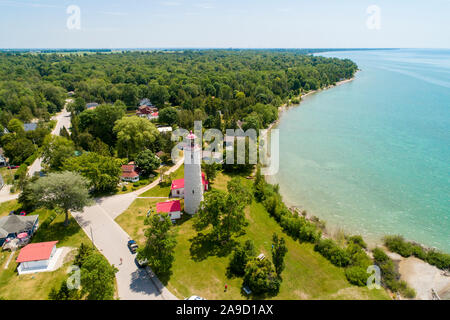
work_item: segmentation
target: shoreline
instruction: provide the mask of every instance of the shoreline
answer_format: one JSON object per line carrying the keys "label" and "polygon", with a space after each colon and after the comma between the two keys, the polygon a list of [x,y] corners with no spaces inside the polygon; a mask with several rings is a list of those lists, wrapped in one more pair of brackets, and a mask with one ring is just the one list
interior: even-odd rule
{"label": "shoreline", "polygon": [[[450,295],[450,277],[434,266],[425,261],[412,256],[407,258],[402,257],[396,253],[389,251],[384,245],[382,237],[372,237],[362,233],[361,235],[371,249],[378,247],[383,248],[397,266],[402,280],[404,280],[418,293],[414,299],[419,300],[430,300],[435,299],[435,294],[442,295],[440,299],[444,298],[444,300],[449,299]],[[353,81],[360,70],[358,70],[352,78],[342,80],[333,85],[328,86],[317,90],[311,90],[298,96],[300,100],[299,104],[291,105],[287,102],[278,108],[278,119],[269,125],[268,132],[279,124],[281,119],[282,115],[292,107],[297,107],[301,106],[303,98],[318,92],[325,90]],[[340,225],[326,225],[323,231],[323,237],[336,239],[341,234],[349,234],[349,229]],[[281,194],[284,204],[288,207],[291,212],[301,215],[301,212],[308,209],[290,202]],[[311,221],[318,217],[308,212],[305,218]],[[273,184],[266,174],[265,178],[266,182]],[[424,248],[433,249],[429,247],[421,244]],[[424,282],[424,274],[428,280]]]}
{"label": "shoreline", "polygon": [[278,108],[278,119],[270,124],[268,128],[267,127],[268,132],[277,125],[279,124],[281,115],[286,111],[293,107],[298,107],[301,105],[303,98],[313,94],[339,86],[343,84],[348,83],[356,79],[356,74],[362,70],[358,69],[355,73],[352,78],[344,79],[335,83],[334,85],[329,85],[323,88],[313,90],[309,90],[308,92],[300,94],[297,98],[300,99],[299,103],[290,105],[291,104],[286,103],[279,107]]}
{"label": "shoreline", "polygon": [[[279,124],[281,119],[281,116],[291,108],[296,107],[300,107],[302,102],[304,98],[313,94],[326,90],[351,82],[356,79],[356,74],[362,70],[358,69],[355,73],[352,78],[344,79],[335,83],[334,85],[329,85],[325,87],[319,89],[311,90],[305,93],[300,94],[297,98],[300,99],[299,103],[290,105],[288,102],[279,107],[278,108],[278,119],[269,125],[268,129],[267,127],[268,132]],[[327,224],[325,228],[322,232],[325,238],[336,238],[336,233],[346,233],[342,226],[334,226],[328,227]],[[284,204],[288,207],[291,212],[295,212],[300,215],[303,210],[308,211],[308,209],[286,200],[283,194],[281,194]],[[322,220],[318,217],[308,212],[305,218],[310,221],[317,218],[321,221],[327,222]],[[365,237],[366,244],[371,245],[374,247],[381,244],[380,241],[370,240],[372,241],[367,241]],[[273,183],[268,180],[268,176],[265,176],[265,181],[271,184]]]}

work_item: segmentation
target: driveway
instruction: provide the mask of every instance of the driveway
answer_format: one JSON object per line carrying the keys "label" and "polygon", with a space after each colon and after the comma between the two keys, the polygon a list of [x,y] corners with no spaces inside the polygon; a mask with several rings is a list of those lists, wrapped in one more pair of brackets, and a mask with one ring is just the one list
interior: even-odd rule
{"label": "driveway", "polygon": [[[110,263],[115,265],[119,270],[116,275],[119,297],[124,300],[173,300],[178,299],[154,276],[150,277],[151,271],[148,273],[143,269],[138,268],[134,260],[135,255],[131,254],[127,246],[127,241],[132,238],[113,220],[119,215],[124,212],[135,199],[140,195],[158,184],[158,180],[141,189],[131,193],[99,198],[95,199],[95,204],[85,208],[83,212],[76,212],[72,214],[76,220],[94,244]],[[173,172],[183,164],[182,160],[166,172],[168,173]],[[120,264],[120,258],[122,258],[122,264]]]}
{"label": "driveway", "polygon": [[12,194],[10,191],[11,185],[5,185],[1,188],[0,193],[0,203],[12,200],[17,199],[19,195],[19,193]]}

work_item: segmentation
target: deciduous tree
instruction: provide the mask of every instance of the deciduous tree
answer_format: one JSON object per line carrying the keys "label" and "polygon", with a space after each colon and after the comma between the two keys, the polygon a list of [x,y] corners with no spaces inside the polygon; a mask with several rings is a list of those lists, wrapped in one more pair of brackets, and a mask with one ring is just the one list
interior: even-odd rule
{"label": "deciduous tree", "polygon": [[67,172],[55,173],[50,173],[48,176],[40,178],[29,185],[34,195],[34,198],[38,207],[45,207],[51,209],[56,207],[61,209],[65,214],[65,220],[64,224],[66,227],[69,223],[69,210],[80,211],[90,203],[89,193],[87,187],[89,183],[87,179],[76,173],[65,171]]}

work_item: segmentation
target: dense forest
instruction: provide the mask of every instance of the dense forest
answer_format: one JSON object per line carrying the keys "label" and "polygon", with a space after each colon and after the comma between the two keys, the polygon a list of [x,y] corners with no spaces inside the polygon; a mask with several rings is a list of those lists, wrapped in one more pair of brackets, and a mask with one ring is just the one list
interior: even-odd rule
{"label": "dense forest", "polygon": [[252,107],[258,103],[267,104],[277,107],[303,90],[315,89],[334,83],[343,78],[351,77],[357,68],[352,61],[311,56],[291,51],[210,51],[162,52],[135,52],[103,54],[22,54],[0,53],[0,108],[2,112],[0,123],[5,127],[13,114],[23,121],[28,121],[30,117],[43,117],[47,113],[54,113],[62,108],[66,91],[75,91],[77,96],[86,102],[111,103],[121,99],[129,109],[135,108],[141,98],[148,97],[157,107],[178,106],[192,113],[197,109],[204,111],[207,116],[215,116],[219,109],[226,119],[232,118],[241,119],[252,111]]}
{"label": "dense forest", "polygon": [[[93,151],[100,155],[134,159],[141,150],[161,151],[168,152],[172,145],[169,138],[156,130],[155,124],[144,118],[131,117],[142,99],[147,97],[159,110],[159,118],[156,123],[191,129],[195,120],[202,120],[204,127],[225,128],[236,128],[240,124],[244,130],[251,128],[258,129],[266,127],[278,117],[277,107],[287,103],[295,103],[301,93],[331,85],[342,79],[352,77],[358,68],[352,61],[314,56],[300,50],[177,50],[173,51],[133,52],[110,52],[38,53],[0,52],[0,128],[3,135],[0,142],[6,156],[15,164],[20,164],[33,154],[54,150],[58,145],[65,150]],[[68,92],[74,92],[69,108],[72,112],[72,132],[61,132],[61,139],[43,139],[50,132],[51,116],[63,108]],[[22,123],[39,120],[41,131],[23,133]],[[54,155],[48,154],[48,169],[57,170],[63,168],[63,160],[49,161]],[[99,104],[98,108],[87,110],[86,103],[95,102]]]}

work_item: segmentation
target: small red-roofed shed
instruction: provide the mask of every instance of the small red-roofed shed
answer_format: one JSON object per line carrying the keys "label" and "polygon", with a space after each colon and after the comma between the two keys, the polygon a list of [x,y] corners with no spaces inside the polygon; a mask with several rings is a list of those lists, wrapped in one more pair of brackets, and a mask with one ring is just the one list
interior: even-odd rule
{"label": "small red-roofed shed", "polygon": [[181,205],[180,200],[171,200],[173,201],[160,202],[156,204],[156,213],[159,214],[163,213],[167,213],[172,220],[180,219],[181,217]]}
{"label": "small red-roofed shed", "polygon": [[50,262],[56,251],[56,245],[59,241],[52,241],[50,242],[32,243],[27,245],[21,249],[19,254],[16,260],[17,263],[20,263],[19,268],[21,272],[32,270],[44,269],[48,267]]}

